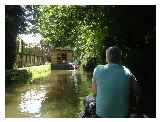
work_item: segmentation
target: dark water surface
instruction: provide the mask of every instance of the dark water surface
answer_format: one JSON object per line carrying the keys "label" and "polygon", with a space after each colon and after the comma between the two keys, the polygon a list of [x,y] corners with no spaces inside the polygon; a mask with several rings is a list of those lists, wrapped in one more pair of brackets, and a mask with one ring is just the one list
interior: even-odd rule
{"label": "dark water surface", "polygon": [[53,70],[48,76],[44,78],[36,79],[33,84],[17,84],[13,86],[6,88],[5,111],[6,118],[7,117],[53,117],[68,118],[78,117],[80,112],[83,108],[83,100],[84,96],[91,94],[91,88],[90,90],[91,82],[91,74],[89,73],[84,72],[80,72],[73,70]]}

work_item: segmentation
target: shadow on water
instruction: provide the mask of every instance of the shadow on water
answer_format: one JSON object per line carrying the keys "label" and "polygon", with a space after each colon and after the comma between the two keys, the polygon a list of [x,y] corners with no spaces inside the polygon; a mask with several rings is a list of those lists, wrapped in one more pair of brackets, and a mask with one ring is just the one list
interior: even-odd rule
{"label": "shadow on water", "polygon": [[83,104],[82,103],[84,96],[89,95],[91,92],[90,88],[91,82],[91,76],[86,73],[82,72],[78,72],[73,70],[53,70],[47,77],[39,79],[36,79],[33,84],[28,84],[18,85],[11,89],[13,90],[6,91],[6,117],[61,117],[59,118],[68,117],[72,118],[74,117],[78,117],[78,116],[80,112],[83,108]]}
{"label": "shadow on water", "polygon": [[27,71],[26,69],[16,70],[18,69],[12,69],[10,70],[6,70],[5,73],[5,87],[7,88],[11,86],[12,85],[23,83],[29,83],[29,81],[30,81],[32,77],[32,73]]}

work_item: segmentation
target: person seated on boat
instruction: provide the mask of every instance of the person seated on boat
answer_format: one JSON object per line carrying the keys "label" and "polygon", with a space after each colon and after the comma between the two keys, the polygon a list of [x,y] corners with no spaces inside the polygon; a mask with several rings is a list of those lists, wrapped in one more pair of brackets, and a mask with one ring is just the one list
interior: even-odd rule
{"label": "person seated on boat", "polygon": [[121,57],[122,53],[119,47],[113,46],[115,47],[109,47],[106,51],[106,62],[109,64],[103,65],[99,65],[94,69],[92,81],[92,89],[95,94],[96,98],[96,113],[97,117],[108,118],[121,118],[128,117],[129,115],[129,111],[131,104],[133,105],[136,101],[136,97],[140,92],[139,93],[139,88],[137,84],[137,81],[135,77],[128,68],[122,65],[121,64]]}

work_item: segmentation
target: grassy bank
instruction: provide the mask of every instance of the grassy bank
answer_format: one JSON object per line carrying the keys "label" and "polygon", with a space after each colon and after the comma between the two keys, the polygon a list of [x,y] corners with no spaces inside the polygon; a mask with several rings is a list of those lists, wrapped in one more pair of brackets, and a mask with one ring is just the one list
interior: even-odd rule
{"label": "grassy bank", "polygon": [[11,70],[6,70],[6,74],[5,77],[6,83],[5,81],[6,85],[8,85],[14,83],[32,83],[32,82],[34,79],[44,77],[48,75],[51,71],[51,66],[49,63],[48,65],[32,66],[31,67],[19,68]]}
{"label": "grassy bank", "polygon": [[34,79],[47,76],[51,71],[51,64],[49,64],[47,65],[34,66],[30,67],[21,68],[19,69],[24,69],[28,71],[28,72],[32,74],[32,80],[34,80]]}

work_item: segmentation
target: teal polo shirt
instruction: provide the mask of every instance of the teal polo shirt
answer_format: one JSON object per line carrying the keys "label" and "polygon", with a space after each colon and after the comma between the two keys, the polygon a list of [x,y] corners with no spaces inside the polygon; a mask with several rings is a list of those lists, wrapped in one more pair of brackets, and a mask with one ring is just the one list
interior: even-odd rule
{"label": "teal polo shirt", "polygon": [[129,87],[128,85],[129,77],[131,73],[129,69],[121,65],[117,64],[107,64],[105,65],[99,65],[94,69],[92,82],[96,82],[97,87],[96,102],[96,114],[101,117],[108,118],[112,118],[119,117],[117,118],[126,117],[128,114],[128,101]]}

